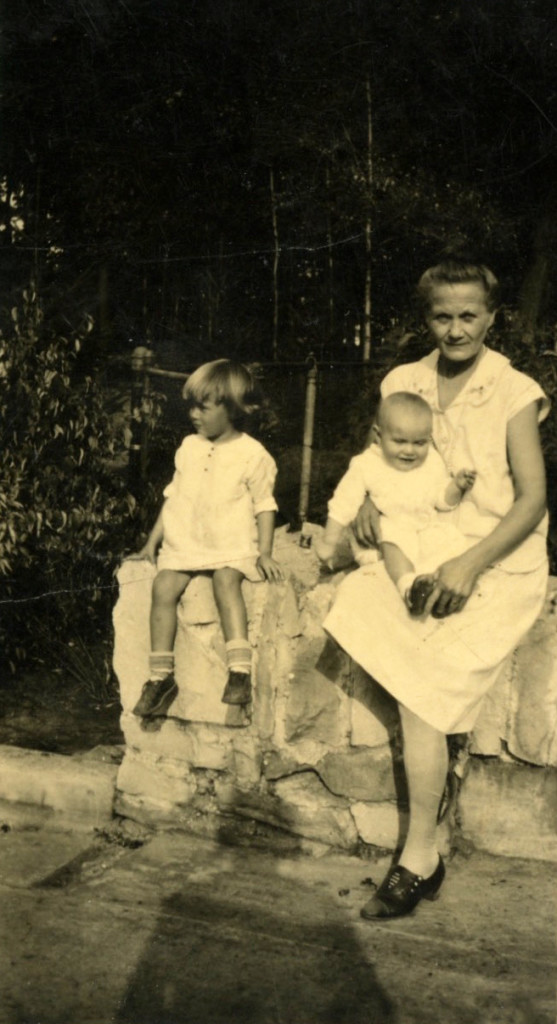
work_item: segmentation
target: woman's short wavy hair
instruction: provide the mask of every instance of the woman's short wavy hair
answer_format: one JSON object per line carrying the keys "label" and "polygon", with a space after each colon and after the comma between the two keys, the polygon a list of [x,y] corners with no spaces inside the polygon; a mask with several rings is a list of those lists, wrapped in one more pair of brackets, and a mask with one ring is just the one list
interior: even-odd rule
{"label": "woman's short wavy hair", "polygon": [[497,309],[499,302],[499,282],[491,270],[485,264],[479,264],[456,258],[449,258],[426,270],[419,279],[416,291],[418,302],[423,310],[429,308],[432,290],[438,285],[470,283],[477,283],[481,285],[485,292],[486,307],[491,313]]}
{"label": "woman's short wavy hair", "polygon": [[200,366],[191,374],[183,388],[182,395],[189,408],[208,400],[225,406],[232,424],[237,428],[242,427],[249,418],[260,411],[263,399],[259,385],[251,371],[243,364],[227,359],[217,359]]}

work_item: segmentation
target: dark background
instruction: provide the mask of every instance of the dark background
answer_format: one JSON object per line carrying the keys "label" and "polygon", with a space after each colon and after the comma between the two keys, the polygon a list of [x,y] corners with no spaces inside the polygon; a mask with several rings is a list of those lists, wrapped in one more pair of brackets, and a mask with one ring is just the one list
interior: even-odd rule
{"label": "dark background", "polygon": [[[555,396],[557,213],[557,30],[546,0],[462,0],[440,4],[421,0],[133,0],[5,0],[1,13],[0,289],[0,660],[9,674],[36,658],[67,658],[69,642],[109,655],[114,569],[123,554],[137,546],[155,516],[177,443],[186,429],[178,382],[156,382],[139,413],[150,451],[145,482],[131,489],[126,467],[130,420],[130,354],[139,345],[149,345],[160,368],[183,371],[218,355],[259,363],[275,419],[262,438],[279,461],[279,500],[284,521],[296,522],[307,358],[313,353],[319,368],[310,518],[322,522],[331,488],[366,434],[379,380],[393,362],[414,357],[427,346],[410,298],[422,269],[450,251],[488,262],[503,282],[502,305],[491,341]],[[552,511],[556,504],[557,437],[553,415],[543,429]]]}

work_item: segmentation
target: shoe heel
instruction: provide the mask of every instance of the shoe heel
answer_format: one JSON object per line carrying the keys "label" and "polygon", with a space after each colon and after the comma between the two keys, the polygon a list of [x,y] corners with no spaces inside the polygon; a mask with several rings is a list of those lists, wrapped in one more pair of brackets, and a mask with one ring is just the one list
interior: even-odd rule
{"label": "shoe heel", "polygon": [[441,897],[440,886],[436,891],[424,894],[423,898],[431,902],[437,901]]}

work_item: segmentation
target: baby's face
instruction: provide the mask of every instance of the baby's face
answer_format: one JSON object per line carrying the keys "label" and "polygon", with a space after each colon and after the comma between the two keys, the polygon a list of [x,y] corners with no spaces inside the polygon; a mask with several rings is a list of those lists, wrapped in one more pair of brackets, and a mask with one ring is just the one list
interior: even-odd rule
{"label": "baby's face", "polygon": [[378,439],[386,462],[394,468],[403,472],[407,472],[419,468],[425,461],[429,448],[431,438],[432,424],[430,416],[425,412],[420,412],[398,409],[389,411],[385,416],[378,432]]}

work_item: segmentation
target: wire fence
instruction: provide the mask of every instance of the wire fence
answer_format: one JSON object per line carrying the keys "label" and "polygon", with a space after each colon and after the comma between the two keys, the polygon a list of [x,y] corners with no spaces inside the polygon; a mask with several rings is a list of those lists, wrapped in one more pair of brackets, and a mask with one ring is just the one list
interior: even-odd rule
{"label": "wire fence", "polygon": [[[268,402],[268,413],[257,435],[276,460],[278,467],[276,495],[282,520],[299,529],[305,521],[324,522],[328,499],[353,454],[365,445],[379,393],[379,383],[386,370],[385,360],[368,363],[348,361],[319,362],[311,355],[304,361],[253,364]],[[181,394],[184,383],[194,367],[187,367],[181,372],[162,369],[154,365],[154,354],[147,348],[137,348],[132,355],[131,443],[129,464],[130,486],[134,492],[140,491],[147,478],[163,487],[172,474],[174,451],[191,428]],[[163,400],[163,417],[155,432],[151,432],[146,413],[155,395]]]}

